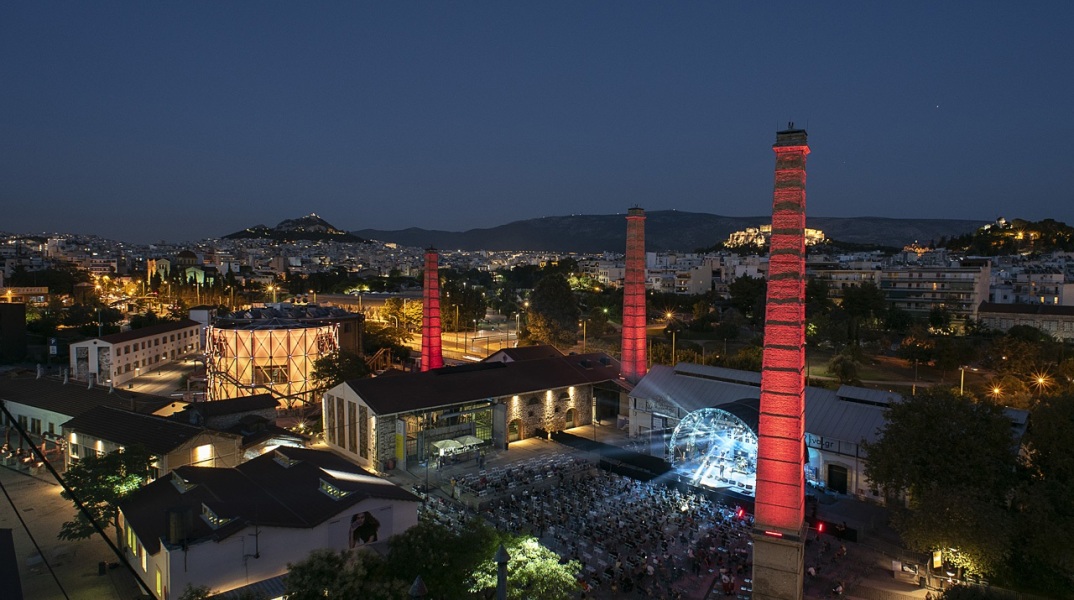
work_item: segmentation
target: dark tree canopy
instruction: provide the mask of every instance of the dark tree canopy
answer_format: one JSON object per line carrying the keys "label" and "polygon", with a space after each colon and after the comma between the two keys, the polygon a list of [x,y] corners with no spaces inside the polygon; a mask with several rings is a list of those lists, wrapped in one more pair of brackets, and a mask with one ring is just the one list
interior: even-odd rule
{"label": "dark tree canopy", "polygon": [[289,571],[286,582],[286,597],[292,600],[355,599],[359,598],[371,600],[393,600],[405,597],[408,586],[401,580],[394,578],[387,568],[385,559],[372,552],[356,551],[336,551],[325,549],[314,550],[305,560],[288,564]]}
{"label": "dark tree canopy", "polygon": [[896,515],[895,524],[904,540],[915,550],[926,551],[936,548],[958,548],[963,566],[976,571],[990,572],[999,567],[1009,554],[1006,499],[1012,488],[1016,456],[1016,441],[1012,437],[1010,422],[999,407],[987,401],[978,401],[951,390],[932,388],[891,406],[877,442],[862,444],[869,457],[864,469],[868,478],[888,494],[909,493],[910,512]]}
{"label": "dark tree canopy", "polygon": [[345,381],[367,377],[370,373],[370,369],[362,355],[346,350],[340,350],[334,353],[320,357],[314,361],[311,377],[316,380],[319,386],[326,388],[330,388]]}
{"label": "dark tree canopy", "polygon": [[580,311],[573,293],[566,278],[562,274],[555,273],[546,276],[538,282],[530,296],[530,303],[527,319],[528,327],[531,337],[543,343],[567,345],[574,344],[579,327]]}

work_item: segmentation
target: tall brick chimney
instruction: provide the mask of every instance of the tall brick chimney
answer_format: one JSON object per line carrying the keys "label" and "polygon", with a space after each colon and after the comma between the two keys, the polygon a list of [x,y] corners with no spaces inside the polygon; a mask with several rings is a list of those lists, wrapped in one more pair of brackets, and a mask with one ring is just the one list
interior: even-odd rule
{"label": "tall brick chimney", "polygon": [[803,598],[804,550],[804,516],[805,296],[805,209],[806,157],[810,151],[805,130],[795,129],[792,122],[785,131],[778,131],[774,149],[776,156],[772,227],[761,383],[755,515],[753,597],[758,600],[798,600]]}
{"label": "tall brick chimney", "polygon": [[636,383],[647,373],[646,336],[647,315],[645,289],[645,251],[644,228],[645,214],[643,209],[635,207],[628,210],[627,221],[626,257],[624,291],[621,376],[629,382]]}
{"label": "tall brick chimney", "polygon": [[422,371],[443,367],[438,263],[438,254],[435,248],[428,248],[425,253],[423,297],[421,368]]}

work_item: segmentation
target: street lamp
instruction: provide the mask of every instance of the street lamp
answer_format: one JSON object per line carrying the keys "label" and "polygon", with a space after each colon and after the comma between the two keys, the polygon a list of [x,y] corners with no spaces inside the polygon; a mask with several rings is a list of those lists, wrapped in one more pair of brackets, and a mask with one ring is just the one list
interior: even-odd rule
{"label": "street lamp", "polygon": [[474,348],[473,350],[476,354],[477,350],[477,344],[476,340],[477,336],[477,320],[473,318],[473,323],[474,327],[473,332],[473,336],[472,340],[474,345]]}
{"label": "street lamp", "polygon": [[585,354],[586,352],[586,329],[587,321],[583,319],[583,320],[579,322],[582,328],[583,337],[582,342],[583,342],[582,349],[582,353]]}
{"label": "street lamp", "polygon": [[309,290],[309,294],[311,294],[313,298],[313,304],[315,304],[317,303],[316,296],[316,291],[314,290]]}

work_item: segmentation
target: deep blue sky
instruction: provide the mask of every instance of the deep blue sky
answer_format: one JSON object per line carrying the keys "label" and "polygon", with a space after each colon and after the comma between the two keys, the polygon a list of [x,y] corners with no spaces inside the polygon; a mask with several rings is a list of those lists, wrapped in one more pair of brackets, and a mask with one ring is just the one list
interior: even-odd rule
{"label": "deep blue sky", "polygon": [[736,215],[761,215],[770,212],[774,133],[791,119],[810,133],[808,209],[809,215],[993,219],[998,216],[1074,221],[1074,2],[616,2],[7,2],[0,4],[0,231],[63,231],[93,233],[130,241],[198,239],[315,212],[342,229],[417,227],[460,230],[549,215],[619,213],[631,206]]}

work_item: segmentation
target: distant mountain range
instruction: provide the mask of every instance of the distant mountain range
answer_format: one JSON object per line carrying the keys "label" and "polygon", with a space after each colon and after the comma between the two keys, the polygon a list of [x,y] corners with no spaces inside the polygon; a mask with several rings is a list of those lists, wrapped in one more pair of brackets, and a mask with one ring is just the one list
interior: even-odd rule
{"label": "distant mountain range", "polygon": [[[625,250],[626,223],[624,214],[548,217],[518,221],[495,227],[457,232],[411,228],[395,231],[367,229],[350,232],[357,237],[420,247],[434,247],[445,250],[513,250],[594,253],[607,251],[621,253]],[[971,233],[987,222],[978,220],[928,219],[906,219],[871,217],[807,217],[807,227],[821,230],[830,239],[848,243],[900,247],[915,242],[926,244],[934,240]],[[646,213],[645,239],[647,251],[670,251],[689,252],[702,248],[708,248],[725,241],[731,233],[771,223],[771,216],[735,217],[675,211],[652,211]]]}
{"label": "distant mountain range", "polygon": [[362,243],[364,239],[336,228],[314,213],[302,217],[284,220],[272,228],[262,225],[258,225],[224,236],[224,239],[271,239],[279,241],[312,240]]}

